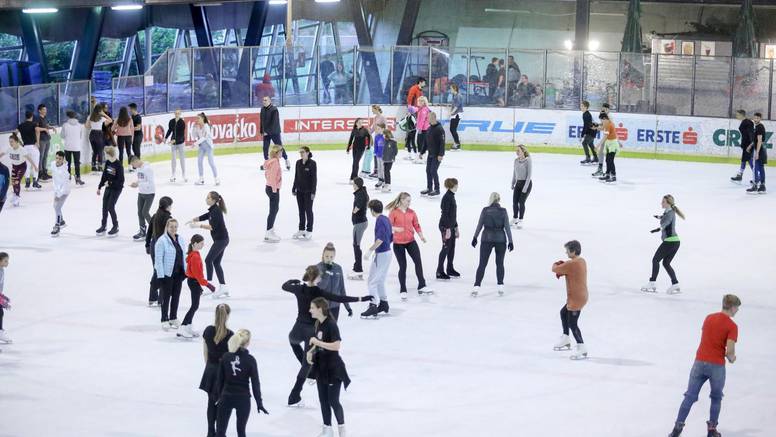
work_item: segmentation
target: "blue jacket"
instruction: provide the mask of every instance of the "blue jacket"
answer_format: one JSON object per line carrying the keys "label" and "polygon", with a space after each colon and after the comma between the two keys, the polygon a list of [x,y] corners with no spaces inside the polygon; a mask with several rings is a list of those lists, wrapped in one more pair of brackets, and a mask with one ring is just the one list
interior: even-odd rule
{"label": "blue jacket", "polygon": [[[159,237],[155,244],[154,251],[154,255],[155,259],[154,266],[158,278],[169,277],[173,274],[176,255],[175,244],[166,232]],[[186,268],[186,255],[185,251],[187,246],[178,234],[177,239],[183,253],[181,258],[183,264],[182,269],[185,274]]]}

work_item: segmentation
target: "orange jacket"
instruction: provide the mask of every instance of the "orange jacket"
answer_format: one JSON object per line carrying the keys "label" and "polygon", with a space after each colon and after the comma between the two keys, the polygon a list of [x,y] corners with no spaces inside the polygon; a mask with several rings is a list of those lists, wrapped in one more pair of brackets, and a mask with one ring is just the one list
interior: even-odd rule
{"label": "orange jacket", "polygon": [[195,250],[191,252],[186,256],[187,269],[186,267],[186,276],[189,278],[196,279],[198,283],[202,286],[206,286],[209,284],[205,277],[203,269],[203,263],[199,251]]}
{"label": "orange jacket", "polygon": [[418,97],[423,96],[423,92],[419,85],[415,83],[409,90],[407,97],[407,105],[412,106],[417,106],[417,101]]}
{"label": "orange jacket", "polygon": [[416,213],[410,208],[405,212],[398,208],[394,208],[389,215],[389,219],[392,227],[399,227],[403,228],[403,232],[393,232],[393,244],[407,244],[414,241],[414,232],[422,232]]}
{"label": "orange jacket", "polygon": [[567,292],[567,309],[570,311],[579,311],[584,307],[588,300],[587,275],[586,261],[581,257],[576,258],[552,265],[552,270],[556,275],[565,276]]}

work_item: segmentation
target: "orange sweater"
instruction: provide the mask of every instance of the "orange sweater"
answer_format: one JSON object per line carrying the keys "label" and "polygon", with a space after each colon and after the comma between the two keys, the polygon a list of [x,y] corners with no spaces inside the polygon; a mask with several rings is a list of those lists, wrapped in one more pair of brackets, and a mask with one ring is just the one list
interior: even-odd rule
{"label": "orange sweater", "polygon": [[588,300],[587,277],[587,272],[586,261],[581,257],[577,257],[552,266],[552,271],[558,275],[565,276],[567,292],[567,309],[570,311],[579,311],[584,307]]}
{"label": "orange sweater", "polygon": [[209,284],[205,277],[203,269],[203,263],[199,251],[192,251],[187,255],[186,260],[187,265],[186,274],[188,278],[196,279],[198,283],[202,286],[206,286]]}
{"label": "orange sweater", "polygon": [[390,211],[389,217],[392,227],[400,227],[404,229],[400,232],[393,232],[393,244],[407,244],[414,241],[414,232],[422,232],[415,212],[409,207],[406,212],[401,211],[398,207]]}

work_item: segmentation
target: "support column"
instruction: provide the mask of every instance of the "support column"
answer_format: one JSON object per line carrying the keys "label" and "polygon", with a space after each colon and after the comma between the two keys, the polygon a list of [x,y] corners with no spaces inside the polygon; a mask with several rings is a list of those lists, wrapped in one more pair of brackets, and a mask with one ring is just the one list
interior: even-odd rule
{"label": "support column", "polygon": [[100,7],[89,8],[83,33],[76,44],[75,63],[71,77],[74,80],[86,80],[91,79],[100,39],[106,12],[106,8]]}
{"label": "support column", "polygon": [[590,17],[590,0],[576,0],[576,9],[575,32],[574,50],[587,50],[589,37]]}
{"label": "support column", "polygon": [[29,61],[41,64],[42,83],[48,82],[48,68],[41,38],[39,32],[37,24],[31,14],[26,14],[18,11],[22,34],[22,38],[24,49],[27,54]]}
{"label": "support column", "polygon": [[206,11],[204,6],[197,6],[190,4],[190,9],[198,46],[201,47],[213,47],[212,34],[209,27]]}
{"label": "support column", "polygon": [[269,9],[269,1],[254,1],[252,7],[251,14],[245,38],[244,46],[259,46],[263,33]]}
{"label": "support column", "polygon": [[[402,19],[397,37],[396,46],[410,46],[414,30],[419,13],[420,5],[420,0],[407,0],[405,5],[404,14]],[[396,99],[396,94],[401,88],[401,83],[408,56],[406,52],[399,50],[394,50],[392,61],[392,85],[386,86],[386,94],[391,95],[391,103]],[[401,103],[401,97],[398,102]]]}
{"label": "support column", "polygon": [[[385,95],[382,88],[379,70],[374,52],[359,52],[361,55],[361,59],[372,103],[389,103]],[[363,6],[362,0],[350,0],[350,7],[359,46],[373,48],[373,42],[367,26],[366,13]],[[358,72],[354,71],[355,75]]]}

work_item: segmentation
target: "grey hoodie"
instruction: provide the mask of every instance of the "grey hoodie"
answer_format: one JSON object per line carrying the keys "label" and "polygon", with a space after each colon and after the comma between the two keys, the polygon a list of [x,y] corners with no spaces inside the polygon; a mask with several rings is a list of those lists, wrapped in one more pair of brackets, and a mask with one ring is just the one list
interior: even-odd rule
{"label": "grey hoodie", "polygon": [[79,152],[83,149],[85,135],[84,126],[79,123],[77,119],[73,118],[74,119],[68,119],[68,121],[62,125],[60,134],[64,144],[64,151]]}
{"label": "grey hoodie", "polygon": [[518,158],[514,159],[514,167],[512,183],[513,190],[518,181],[525,181],[523,188],[523,193],[527,192],[532,176],[532,163],[530,157],[526,157],[523,161]]}
{"label": "grey hoodie", "polygon": [[[346,296],[346,293],[343,272],[341,266],[335,263],[330,264],[330,265],[320,261],[316,266],[321,274],[321,280],[318,286],[320,289],[336,295]],[[329,301],[329,308],[336,308],[340,307],[338,302]],[[349,309],[350,307],[348,303],[344,303],[345,307]]]}
{"label": "grey hoodie", "polygon": [[676,232],[676,215],[675,211],[671,208],[667,208],[664,212],[660,219],[661,239],[665,241],[667,239],[671,237],[675,237],[675,239],[678,239],[678,235]]}

